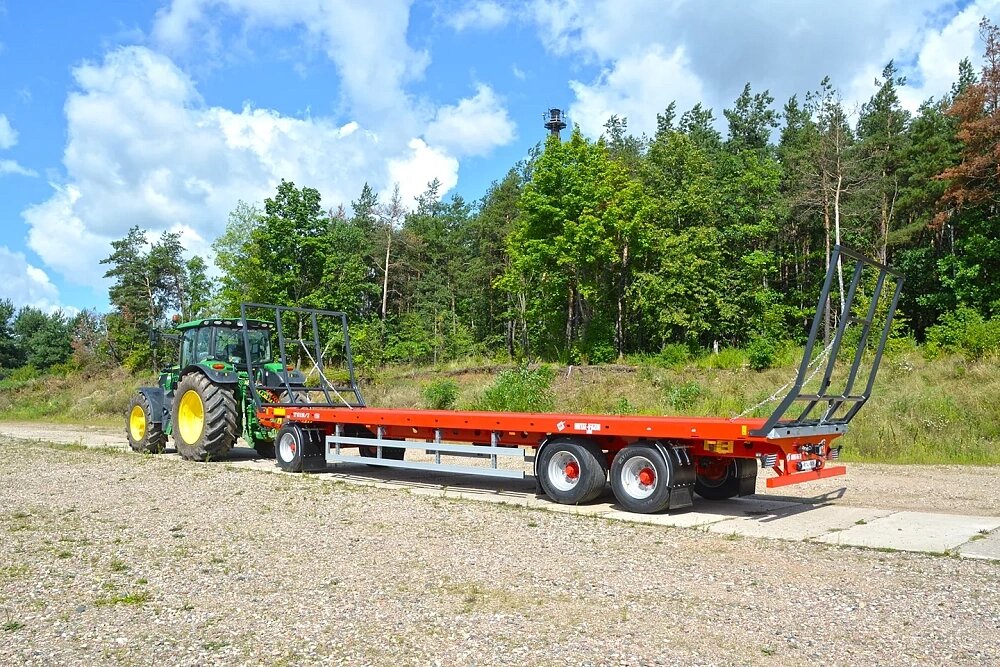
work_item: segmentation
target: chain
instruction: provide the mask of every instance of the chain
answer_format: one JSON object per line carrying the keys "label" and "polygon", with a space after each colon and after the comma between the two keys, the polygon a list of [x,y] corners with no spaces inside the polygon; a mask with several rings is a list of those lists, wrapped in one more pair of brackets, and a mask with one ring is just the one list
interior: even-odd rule
{"label": "chain", "polygon": [[[730,419],[732,421],[743,417],[755,411],[761,407],[777,400],[785,390],[794,384],[794,380],[790,380],[767,398]],[[833,346],[832,340],[811,363],[806,368],[815,367],[810,375],[802,382],[805,387],[816,375],[822,366],[822,362],[827,358]]]}

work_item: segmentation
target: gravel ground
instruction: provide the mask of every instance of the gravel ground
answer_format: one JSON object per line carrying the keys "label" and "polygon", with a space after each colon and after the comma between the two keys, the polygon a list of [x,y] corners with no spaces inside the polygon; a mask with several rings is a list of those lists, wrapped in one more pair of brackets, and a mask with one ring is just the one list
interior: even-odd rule
{"label": "gravel ground", "polygon": [[1000,664],[1000,565],[991,562],[834,547],[817,544],[746,539],[352,486],[317,477],[265,474],[225,466],[3,439],[0,445],[0,664],[123,664],[568,665],[881,665]]}

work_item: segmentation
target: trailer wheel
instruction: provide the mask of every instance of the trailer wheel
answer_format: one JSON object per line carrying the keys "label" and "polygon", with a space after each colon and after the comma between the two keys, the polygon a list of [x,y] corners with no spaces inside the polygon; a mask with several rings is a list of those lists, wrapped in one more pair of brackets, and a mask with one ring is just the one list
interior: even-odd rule
{"label": "trailer wheel", "polygon": [[542,489],[549,498],[561,504],[575,504],[586,503],[599,497],[605,488],[607,477],[606,457],[595,444],[585,440],[561,439],[548,442],[542,449],[537,466],[537,471]]}
{"label": "trailer wheel", "polygon": [[131,449],[137,452],[158,454],[163,452],[168,437],[163,433],[161,423],[153,422],[151,418],[152,409],[148,400],[144,394],[138,392],[130,402],[127,413],[126,432]]}
{"label": "trailer wheel", "polygon": [[614,459],[611,472],[611,482],[615,497],[622,506],[629,511],[639,513],[654,513],[666,508],[670,500],[670,470],[659,450],[653,446],[636,444],[623,448]]}
{"label": "trailer wheel", "polygon": [[694,492],[706,500],[726,500],[740,495],[741,489],[741,478],[748,476],[756,477],[756,460],[734,458],[729,460],[723,459],[700,460],[697,465],[697,473],[694,486]]}
{"label": "trailer wheel", "polygon": [[304,432],[298,425],[286,422],[279,429],[275,439],[275,457],[277,465],[281,470],[288,472],[301,472],[304,443]]}
{"label": "trailer wheel", "polygon": [[193,372],[183,377],[178,385],[173,406],[173,430],[175,446],[183,458],[190,460],[203,461],[220,457],[229,452],[237,439],[239,419],[235,395],[232,387],[213,383],[208,377],[199,372]]}

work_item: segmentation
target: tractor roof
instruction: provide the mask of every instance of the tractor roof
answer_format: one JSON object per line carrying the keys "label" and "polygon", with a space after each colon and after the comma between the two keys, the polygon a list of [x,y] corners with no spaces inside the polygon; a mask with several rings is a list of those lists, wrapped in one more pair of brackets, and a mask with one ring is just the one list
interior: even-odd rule
{"label": "tractor roof", "polygon": [[[195,328],[212,326],[222,328],[243,329],[243,320],[236,318],[206,318],[183,323],[176,326],[177,329],[182,331]],[[247,319],[247,329],[273,329],[274,323],[269,321],[253,319]]]}

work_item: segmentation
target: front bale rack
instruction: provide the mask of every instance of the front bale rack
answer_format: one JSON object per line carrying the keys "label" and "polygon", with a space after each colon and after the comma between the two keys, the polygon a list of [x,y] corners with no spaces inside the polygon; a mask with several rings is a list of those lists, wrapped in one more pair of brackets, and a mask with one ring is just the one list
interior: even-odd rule
{"label": "front bale rack", "polygon": [[[609,479],[617,502],[628,511],[647,513],[692,506],[694,493],[711,500],[753,494],[759,469],[771,470],[768,488],[845,474],[845,467],[836,464],[841,449],[832,443],[847,432],[848,425],[871,395],[899,298],[903,277],[888,267],[839,246],[834,249],[795,380],[770,416],[706,417],[628,416],[371,408],[366,405],[356,380],[346,316],[340,312],[247,303],[240,310],[244,321],[265,311],[274,319],[281,365],[293,368],[295,360],[311,367],[302,386],[285,385],[284,391],[252,390],[258,418],[263,425],[277,429],[276,456],[279,467],[289,471],[325,470],[330,464],[367,464],[385,467],[517,479],[533,476],[538,491],[563,504],[587,503],[603,494]],[[817,353],[820,331],[829,332],[826,346]],[[786,417],[796,402],[806,406],[794,417]],[[844,266],[850,282],[843,289]]]}

